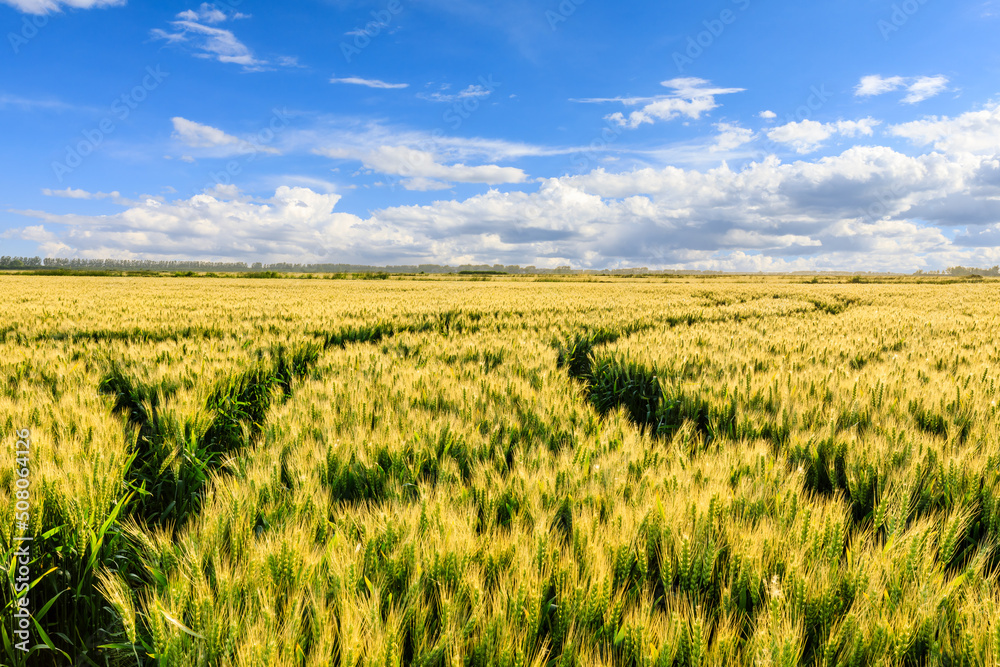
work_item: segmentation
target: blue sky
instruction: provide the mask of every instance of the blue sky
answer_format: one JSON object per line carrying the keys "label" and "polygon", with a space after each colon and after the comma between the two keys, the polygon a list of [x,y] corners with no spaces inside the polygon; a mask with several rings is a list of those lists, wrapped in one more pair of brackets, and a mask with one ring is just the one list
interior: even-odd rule
{"label": "blue sky", "polygon": [[1000,23],[1000,2],[927,0],[766,3],[761,0],[714,0],[696,3],[511,0],[300,0],[288,2],[141,2],[137,0],[0,0],[3,74],[0,83],[3,159],[0,163],[0,255],[413,264],[427,262],[753,270],[846,269],[911,270],[1000,263],[1000,51],[993,46]]}

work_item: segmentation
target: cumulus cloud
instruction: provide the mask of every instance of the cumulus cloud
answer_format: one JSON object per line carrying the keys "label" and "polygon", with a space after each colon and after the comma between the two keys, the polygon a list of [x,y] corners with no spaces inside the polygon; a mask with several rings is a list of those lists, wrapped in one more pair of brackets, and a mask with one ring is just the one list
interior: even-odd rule
{"label": "cumulus cloud", "polygon": [[764,110],[757,115],[764,120],[772,120],[777,118],[777,114],[770,110]]}
{"label": "cumulus cloud", "polygon": [[0,0],[2,3],[13,7],[21,12],[40,15],[60,11],[65,7],[76,9],[86,9],[122,6],[126,5],[127,0]]}
{"label": "cumulus cloud", "polygon": [[669,121],[683,116],[692,119],[698,119],[704,114],[718,107],[715,97],[722,95],[743,92],[743,88],[726,88],[712,87],[710,81],[692,77],[682,77],[661,82],[662,86],[668,88],[671,92],[665,95],[644,97],[592,98],[573,100],[584,103],[620,103],[626,106],[641,106],[640,110],[629,113],[627,117],[621,112],[614,112],[605,118],[621,126],[633,129],[645,124],[652,124],[658,121]]}
{"label": "cumulus cloud", "polygon": [[870,117],[855,121],[840,121],[829,123],[822,123],[812,120],[794,121],[775,128],[767,132],[768,138],[775,142],[790,145],[797,153],[804,154],[814,152],[822,147],[825,141],[837,134],[849,137],[854,137],[859,135],[872,136],[875,128],[881,122]]}
{"label": "cumulus cloud", "polygon": [[[400,206],[373,211],[365,218],[335,211],[340,197],[301,187],[279,187],[273,197],[258,202],[231,186],[186,199],[131,204],[118,215],[86,216],[20,211],[40,222],[14,232],[22,238],[38,239],[42,253],[81,256],[189,257],[275,261],[352,261],[368,263],[477,262],[593,267],[634,266],[736,270],[860,269],[892,270],[1000,263],[1000,211],[995,204],[1000,191],[1000,160],[938,152],[912,157],[882,146],[861,146],[813,161],[784,162],[773,156],[736,171],[724,165],[704,171],[669,166],[614,173],[599,169],[577,176],[543,179],[534,191],[491,191],[462,200],[444,200],[421,206]],[[370,157],[371,165],[390,171],[409,158],[401,150],[391,149]],[[426,162],[427,178],[453,178],[446,165]],[[944,233],[945,226],[958,229],[958,235]]]}
{"label": "cumulus cloud", "polygon": [[[207,149],[206,154],[212,157],[226,157],[236,155],[261,153],[272,154],[280,154],[279,150],[273,147],[265,146],[230,135],[219,129],[180,117],[173,117],[172,122],[174,129],[172,137],[188,147],[194,148]],[[181,160],[190,161],[190,156],[182,156]]]}
{"label": "cumulus cloud", "polygon": [[814,120],[804,120],[800,122],[791,122],[769,131],[767,136],[774,142],[790,145],[797,152],[803,154],[816,151],[835,133],[835,129],[828,124],[824,124]]}
{"label": "cumulus cloud", "polygon": [[752,130],[742,127],[737,123],[720,122],[714,125],[719,133],[716,138],[715,142],[708,150],[712,152],[716,152],[731,151],[753,140],[754,134]]}
{"label": "cumulus cloud", "polygon": [[[340,195],[317,193],[307,188],[278,187],[273,197],[258,204],[231,186],[167,203],[151,200],[131,206],[119,214],[91,217],[74,215],[60,216],[31,211],[24,213],[63,228],[63,233],[41,244],[47,255],[70,247],[80,257],[138,257],[154,255],[179,258],[196,254],[202,257],[256,256],[322,259],[335,247],[350,248],[370,234],[372,243],[406,240],[394,232],[375,229],[355,216],[334,211]],[[39,235],[38,225],[32,234]]]}
{"label": "cumulus cloud", "polygon": [[[42,211],[14,211],[33,219],[5,236],[38,243],[40,254],[87,257],[190,257],[260,261],[346,261],[364,263],[515,263],[542,266],[687,268],[747,271],[817,269],[911,270],[956,265],[1000,264],[1000,103],[953,117],[933,117],[891,126],[887,133],[929,148],[924,154],[909,155],[882,145],[857,145],[823,157],[785,161],[772,154],[736,170],[718,159],[755,139],[754,131],[734,122],[717,122],[715,135],[699,146],[701,153],[715,156],[712,169],[699,165],[592,170],[578,175],[531,180],[525,170],[504,164],[524,156],[566,153],[561,149],[480,138],[452,137],[357,121],[353,126],[299,128],[282,137],[282,149],[349,161],[412,190],[436,190],[458,183],[514,186],[459,199],[441,198],[425,205],[387,207],[360,215],[342,211],[341,187],[320,177],[326,173],[273,176],[274,194],[255,199],[231,185],[188,198],[141,197],[129,202],[116,194],[73,189],[43,191],[46,195],[78,200],[105,200],[123,208],[117,215],[60,215]],[[824,123],[809,121],[764,127],[763,134],[804,154],[836,139],[874,137],[879,121],[865,118]],[[235,154],[248,148],[244,139],[214,127],[178,117],[174,119],[174,139],[193,155]]]}
{"label": "cumulus cloud", "polygon": [[360,160],[365,167],[379,173],[402,178],[401,183],[408,190],[431,190],[448,189],[454,182],[469,183],[498,184],[521,183],[527,180],[527,174],[519,168],[490,165],[470,166],[460,163],[448,165],[442,164],[434,153],[405,146],[381,146],[373,150],[357,152],[341,148],[331,148],[318,151],[322,155],[337,159]]}
{"label": "cumulus cloud", "polygon": [[335,77],[330,79],[330,83],[337,83],[358,85],[380,89],[401,89],[409,87],[409,83],[389,83],[376,79],[366,79],[359,77],[351,77],[337,78]]}
{"label": "cumulus cloud", "polygon": [[932,145],[935,150],[951,153],[969,153],[979,155],[1000,155],[1000,103],[993,103],[980,110],[968,112],[953,118],[932,116],[924,119],[891,126],[888,131],[895,136],[903,137],[920,146]]}
{"label": "cumulus cloud", "polygon": [[949,82],[948,78],[942,75],[904,78],[900,76],[883,77],[879,75],[863,76],[853,92],[858,97],[868,97],[880,95],[903,88],[908,92],[901,101],[907,104],[915,104],[935,96],[946,90]]}

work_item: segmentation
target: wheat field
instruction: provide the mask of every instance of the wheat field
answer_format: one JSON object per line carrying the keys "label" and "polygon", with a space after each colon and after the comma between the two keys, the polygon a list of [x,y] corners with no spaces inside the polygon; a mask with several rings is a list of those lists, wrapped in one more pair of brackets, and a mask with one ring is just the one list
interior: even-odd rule
{"label": "wheat field", "polygon": [[[0,349],[0,421],[11,464],[0,466],[5,564],[2,664],[339,666],[1000,665],[1000,555],[999,284],[990,281],[884,282],[766,278],[577,279],[401,277],[383,280],[279,280],[4,276]],[[18,648],[19,608],[30,609],[30,646]],[[30,440],[30,455],[15,465],[15,440]],[[17,587],[26,559],[30,590]]]}

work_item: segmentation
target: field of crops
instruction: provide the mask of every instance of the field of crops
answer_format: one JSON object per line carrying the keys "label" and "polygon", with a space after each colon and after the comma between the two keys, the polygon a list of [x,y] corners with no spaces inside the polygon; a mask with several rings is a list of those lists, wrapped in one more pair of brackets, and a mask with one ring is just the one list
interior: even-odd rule
{"label": "field of crops", "polygon": [[491,279],[285,280],[4,276],[0,289],[0,422],[9,462],[0,466],[3,633],[0,663],[40,665],[497,666],[553,665],[995,665],[1000,663],[1000,414],[1000,283],[812,283],[800,278]]}

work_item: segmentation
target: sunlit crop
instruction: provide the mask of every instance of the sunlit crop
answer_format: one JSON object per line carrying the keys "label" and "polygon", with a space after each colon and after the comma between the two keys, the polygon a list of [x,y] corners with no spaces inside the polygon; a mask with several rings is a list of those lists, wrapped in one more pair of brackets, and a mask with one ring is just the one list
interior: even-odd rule
{"label": "sunlit crop", "polygon": [[[20,277],[1,277],[0,368],[0,419],[12,464],[0,466],[0,506],[4,511],[3,664],[368,665],[992,665],[1000,663],[1000,419],[996,405],[1000,391],[1000,290],[995,283],[810,284],[794,279],[398,279],[371,281]],[[24,655],[12,634],[16,537],[33,537],[32,650]],[[27,529],[17,527],[13,444],[19,429],[30,429],[32,509]]]}

